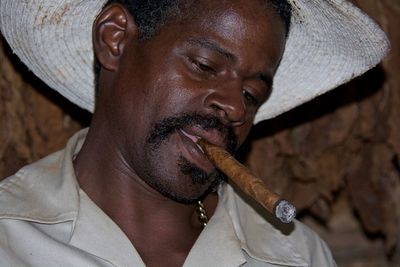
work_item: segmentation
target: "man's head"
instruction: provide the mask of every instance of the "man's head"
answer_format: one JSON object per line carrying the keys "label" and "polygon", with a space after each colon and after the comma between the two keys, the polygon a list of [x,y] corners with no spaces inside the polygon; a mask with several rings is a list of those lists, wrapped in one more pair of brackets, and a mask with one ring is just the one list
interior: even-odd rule
{"label": "man's head", "polygon": [[261,0],[223,1],[208,0],[204,1],[191,1],[185,4],[170,6],[169,16],[161,19],[162,23],[149,35],[143,33],[134,16],[121,4],[108,5],[98,17],[94,25],[94,41],[95,53],[102,68],[99,81],[99,102],[93,123],[100,123],[109,130],[118,149],[129,167],[148,184],[163,194],[182,202],[191,202],[202,196],[214,185],[217,178],[213,167],[194,142],[200,137],[213,143],[227,147],[233,151],[246,139],[258,108],[268,98],[272,85],[272,79],[280,61],[285,45],[286,27],[284,21],[275,8]]}

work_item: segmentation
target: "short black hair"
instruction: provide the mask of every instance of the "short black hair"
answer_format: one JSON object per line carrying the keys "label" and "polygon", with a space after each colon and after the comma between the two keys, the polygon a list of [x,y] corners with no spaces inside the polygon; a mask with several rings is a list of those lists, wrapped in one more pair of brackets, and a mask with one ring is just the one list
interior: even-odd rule
{"label": "short black hair", "polygon": [[[183,0],[109,0],[106,5],[118,3],[126,7],[134,18],[135,22],[138,26],[140,39],[148,39],[154,36],[160,28],[170,16],[177,16],[180,12],[180,5]],[[287,0],[265,0],[266,4],[269,4],[273,9],[282,19],[285,24],[286,34],[288,34],[290,27],[290,23],[292,12],[291,6]]]}

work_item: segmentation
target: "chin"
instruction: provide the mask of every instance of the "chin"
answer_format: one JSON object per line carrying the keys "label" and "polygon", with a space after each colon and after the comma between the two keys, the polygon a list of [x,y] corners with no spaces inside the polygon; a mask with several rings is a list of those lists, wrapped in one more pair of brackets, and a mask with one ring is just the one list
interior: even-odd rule
{"label": "chin", "polygon": [[170,199],[183,204],[193,204],[200,200],[204,199],[209,193],[216,191],[217,187],[220,183],[212,183],[205,189],[200,190],[197,192],[180,192],[166,191],[162,192],[162,194]]}
{"label": "chin", "polygon": [[211,173],[207,173],[189,162],[181,159],[178,165],[179,165],[180,171],[183,177],[181,177],[180,181],[188,181],[187,184],[188,186],[184,189],[173,191],[174,190],[164,192],[166,196],[180,203],[192,204],[203,198],[211,192],[217,191],[218,186],[226,181],[226,176],[224,175],[215,168]]}
{"label": "chin", "polygon": [[146,182],[154,189],[164,196],[170,199],[179,203],[186,204],[193,204],[202,199],[211,192],[217,191],[218,186],[226,180],[224,175],[217,171],[214,172],[201,179],[200,177],[192,176],[186,174],[180,173],[180,175],[174,176],[178,179],[167,180],[153,179],[149,179],[151,180]]}

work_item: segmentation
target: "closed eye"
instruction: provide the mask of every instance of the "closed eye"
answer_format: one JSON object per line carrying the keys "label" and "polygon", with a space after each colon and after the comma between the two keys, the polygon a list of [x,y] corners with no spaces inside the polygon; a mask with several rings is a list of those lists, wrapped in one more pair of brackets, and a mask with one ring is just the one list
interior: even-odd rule
{"label": "closed eye", "polygon": [[217,73],[215,69],[207,64],[199,61],[200,60],[192,59],[194,58],[189,58],[189,60],[196,70],[200,72],[207,72],[207,73],[215,75]]}
{"label": "closed eye", "polygon": [[242,91],[242,92],[245,99],[247,103],[253,106],[257,107],[259,104],[259,102],[255,96],[249,92],[245,90]]}

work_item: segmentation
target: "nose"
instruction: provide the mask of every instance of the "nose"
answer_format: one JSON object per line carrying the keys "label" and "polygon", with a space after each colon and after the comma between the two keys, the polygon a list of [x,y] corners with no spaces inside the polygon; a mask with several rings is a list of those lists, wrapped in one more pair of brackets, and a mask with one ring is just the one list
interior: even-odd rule
{"label": "nose", "polygon": [[210,89],[205,99],[204,103],[207,109],[211,110],[215,114],[224,122],[234,127],[242,126],[246,121],[246,107],[243,95],[241,83],[235,82],[225,83],[224,86],[217,89]]}

